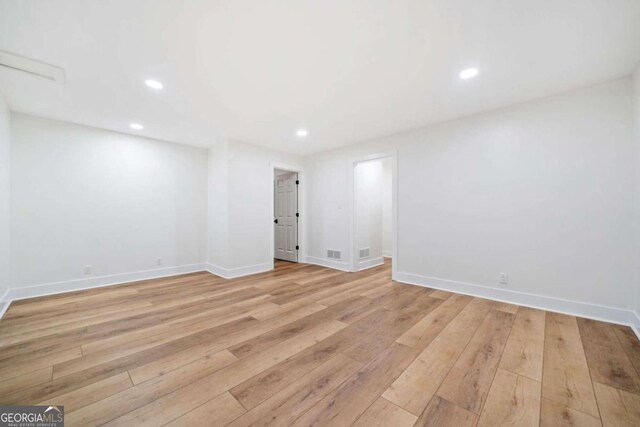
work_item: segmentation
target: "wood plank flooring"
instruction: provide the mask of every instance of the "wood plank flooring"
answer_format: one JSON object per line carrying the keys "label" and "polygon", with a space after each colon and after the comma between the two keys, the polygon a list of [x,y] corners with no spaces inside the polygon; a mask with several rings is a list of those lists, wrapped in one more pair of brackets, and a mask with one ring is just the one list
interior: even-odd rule
{"label": "wood plank flooring", "polygon": [[14,302],[0,322],[0,405],[52,404],[65,405],[67,426],[162,426],[213,425],[246,426],[316,425],[357,426],[607,426],[640,425],[640,343],[630,328],[390,281],[390,264],[351,274],[316,266],[277,262],[275,271],[228,281],[207,273],[196,273]]}

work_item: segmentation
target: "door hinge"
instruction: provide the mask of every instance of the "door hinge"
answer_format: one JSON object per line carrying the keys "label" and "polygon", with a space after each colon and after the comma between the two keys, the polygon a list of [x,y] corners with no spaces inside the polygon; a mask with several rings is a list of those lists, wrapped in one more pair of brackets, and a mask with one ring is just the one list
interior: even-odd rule
{"label": "door hinge", "polygon": [[296,185],[299,185],[299,180],[296,180]]}
{"label": "door hinge", "polygon": [[299,250],[299,246],[297,244],[296,246],[296,250]]}
{"label": "door hinge", "polygon": [[299,217],[299,213],[296,213],[296,217]]}

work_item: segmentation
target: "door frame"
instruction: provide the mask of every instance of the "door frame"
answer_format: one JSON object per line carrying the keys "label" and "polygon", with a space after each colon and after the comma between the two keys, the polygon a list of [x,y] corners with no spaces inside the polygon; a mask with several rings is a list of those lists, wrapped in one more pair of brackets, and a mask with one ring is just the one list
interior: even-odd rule
{"label": "door frame", "polygon": [[390,150],[388,151],[352,158],[350,168],[349,193],[350,234],[351,272],[358,272],[358,249],[356,243],[356,232],[357,228],[355,210],[355,198],[356,194],[355,190],[356,170],[356,166],[360,163],[387,158],[391,158],[392,170],[392,223],[391,227],[392,233],[392,280],[396,280],[398,269],[398,150]]}
{"label": "door frame", "polygon": [[271,270],[275,269],[274,268],[275,248],[274,250],[275,240],[273,222],[275,207],[274,193],[275,189],[274,185],[275,181],[275,169],[282,170],[289,172],[294,172],[298,174],[298,179],[300,183],[297,188],[298,192],[298,211],[300,215],[298,218],[298,228],[297,233],[299,250],[297,256],[297,263],[305,263],[306,259],[305,255],[306,251],[306,213],[305,209],[306,194],[305,192],[306,186],[304,170],[301,166],[285,164],[274,162],[270,162],[270,193],[269,191],[270,207],[268,224],[269,236],[269,248],[268,252],[270,256]]}

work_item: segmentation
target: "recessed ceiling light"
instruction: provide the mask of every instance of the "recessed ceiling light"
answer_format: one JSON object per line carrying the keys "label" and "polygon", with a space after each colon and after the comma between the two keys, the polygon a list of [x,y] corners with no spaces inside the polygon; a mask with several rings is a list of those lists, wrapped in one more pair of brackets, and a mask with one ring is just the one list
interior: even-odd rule
{"label": "recessed ceiling light", "polygon": [[163,89],[163,84],[160,82],[155,80],[149,79],[147,80],[145,80],[145,84],[150,88],[158,90]]}
{"label": "recessed ceiling light", "polygon": [[144,128],[142,124],[136,123],[131,123],[130,126],[132,129],[139,130],[143,130]]}
{"label": "recessed ceiling light", "polygon": [[300,129],[295,133],[300,137],[306,137],[308,135],[308,131],[304,129]]}
{"label": "recessed ceiling light", "polygon": [[462,79],[468,79],[476,76],[478,73],[479,72],[477,68],[469,68],[460,72],[459,77]]}

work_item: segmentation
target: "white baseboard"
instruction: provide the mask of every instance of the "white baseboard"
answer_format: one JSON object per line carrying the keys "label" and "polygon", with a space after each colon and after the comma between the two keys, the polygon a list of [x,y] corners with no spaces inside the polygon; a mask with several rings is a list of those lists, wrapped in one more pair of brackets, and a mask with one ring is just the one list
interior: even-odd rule
{"label": "white baseboard", "polygon": [[633,312],[633,321],[631,325],[628,325],[633,329],[635,333],[638,337],[640,340],[640,316],[637,312]]}
{"label": "white baseboard", "polygon": [[358,271],[360,271],[374,267],[380,265],[384,263],[383,257],[377,257],[379,258],[375,258],[368,260],[364,261],[360,261],[358,264]]}
{"label": "white baseboard", "polygon": [[226,279],[230,279],[269,271],[273,268],[271,263],[263,263],[254,265],[235,268],[228,269],[211,263],[206,263],[206,270],[213,274]]}
{"label": "white baseboard", "polygon": [[311,264],[322,266],[339,270],[347,272],[351,272],[351,266],[349,263],[318,257],[314,257],[307,255],[305,258],[306,263]]}
{"label": "white baseboard", "polygon": [[7,295],[9,291],[7,290],[4,294],[0,300],[0,318],[1,320],[3,316],[9,307],[11,302],[7,300]]}
{"label": "white baseboard", "polygon": [[206,263],[195,264],[157,269],[128,273],[87,278],[28,286],[28,287],[9,288],[0,302],[0,320],[12,301],[49,295],[114,285],[137,281],[202,271],[206,271],[224,278],[234,278],[271,270],[271,265],[267,263],[251,266],[232,269],[227,269]]}
{"label": "white baseboard", "polygon": [[[58,282],[35,285],[25,287],[9,288],[2,300],[0,302],[0,318],[11,302],[15,300],[37,297],[81,290],[121,284],[129,282],[158,278],[201,271],[205,271],[205,263],[171,267],[127,273],[94,277]],[[6,304],[6,308],[1,306]]]}
{"label": "white baseboard", "polygon": [[390,250],[383,250],[383,252],[382,254],[384,258],[391,258],[392,256],[392,251]]}
{"label": "white baseboard", "polygon": [[[399,282],[438,289],[550,311],[630,326],[640,339],[640,316],[635,312],[618,308],[537,295],[467,283],[406,273],[398,272],[395,280]],[[17,288],[9,288],[0,301],[0,320],[12,301],[16,300],[120,284],[130,282],[203,271],[207,271],[218,276],[229,279],[263,272],[271,270],[271,263],[264,263],[244,267],[229,269],[207,263],[203,263],[112,275],[43,284]],[[349,263],[317,257],[305,256],[305,262],[347,272],[351,269]],[[359,263],[360,269],[370,268],[383,262],[382,257]]]}
{"label": "white baseboard", "polygon": [[486,286],[406,273],[398,272],[396,279],[399,282],[442,290],[524,306],[528,307],[614,323],[631,327],[640,339],[640,318],[634,311],[613,307],[574,301],[551,297],[495,288],[491,288]]}

